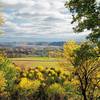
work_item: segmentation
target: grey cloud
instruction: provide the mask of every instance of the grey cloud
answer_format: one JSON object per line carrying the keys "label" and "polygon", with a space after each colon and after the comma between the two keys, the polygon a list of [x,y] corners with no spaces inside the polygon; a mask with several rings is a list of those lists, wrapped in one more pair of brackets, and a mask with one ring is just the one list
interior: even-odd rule
{"label": "grey cloud", "polygon": [[[13,11],[9,13],[5,10],[4,10],[5,12],[4,13],[6,21],[7,21],[3,28],[7,34],[14,34],[12,35],[16,37],[17,35],[25,37],[28,36],[36,36],[40,37],[42,36],[47,37],[47,36],[56,38],[59,37],[63,38],[63,35],[66,36],[66,40],[68,37],[71,38],[69,35],[69,34],[73,33],[72,27],[74,26],[70,24],[70,23],[72,19],[71,15],[68,10],[64,6],[65,0],[1,0],[3,4],[5,4],[6,5],[4,9],[10,9]],[[11,2],[6,2],[9,1]]]}

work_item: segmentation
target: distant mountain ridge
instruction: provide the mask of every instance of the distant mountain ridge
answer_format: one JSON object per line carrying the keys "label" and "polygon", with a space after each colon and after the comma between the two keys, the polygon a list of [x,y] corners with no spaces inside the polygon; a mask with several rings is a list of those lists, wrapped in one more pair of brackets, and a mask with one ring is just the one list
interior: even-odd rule
{"label": "distant mountain ridge", "polygon": [[63,46],[65,42],[64,41],[61,41],[57,42],[4,42],[0,43],[0,47],[3,47],[1,46],[6,47],[18,47],[25,46],[27,47],[32,46],[30,47],[35,46]]}
{"label": "distant mountain ridge", "polygon": [[49,45],[58,46],[63,46],[65,42],[63,41],[59,42],[53,42],[49,43]]}

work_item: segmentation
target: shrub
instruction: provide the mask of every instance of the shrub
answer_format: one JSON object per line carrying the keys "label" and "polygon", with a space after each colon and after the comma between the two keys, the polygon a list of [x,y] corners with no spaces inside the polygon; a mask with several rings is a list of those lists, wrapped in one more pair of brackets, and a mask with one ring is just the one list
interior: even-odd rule
{"label": "shrub", "polygon": [[36,92],[37,92],[39,88],[41,83],[40,82],[39,80],[34,80],[36,81],[30,80],[27,78],[21,78],[21,80],[18,85],[18,89],[20,94],[26,96],[31,95]]}
{"label": "shrub", "polygon": [[60,84],[56,83],[55,83],[51,85],[47,88],[47,94],[50,95],[56,95],[56,94],[60,95],[64,95],[65,94],[65,90]]}
{"label": "shrub", "polygon": [[4,76],[4,74],[1,70],[0,73],[0,96],[2,96],[4,92],[6,85],[6,80]]}
{"label": "shrub", "polygon": [[0,55],[0,72],[1,70],[4,74],[4,77],[6,81],[6,86],[5,91],[9,93],[7,94],[11,94],[13,91],[14,84],[16,77],[16,70],[14,65],[6,58],[2,55]]}

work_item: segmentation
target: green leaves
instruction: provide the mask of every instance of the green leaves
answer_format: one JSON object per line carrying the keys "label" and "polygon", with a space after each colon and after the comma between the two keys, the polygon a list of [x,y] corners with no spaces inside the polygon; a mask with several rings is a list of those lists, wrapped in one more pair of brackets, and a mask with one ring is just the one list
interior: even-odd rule
{"label": "green leaves", "polygon": [[100,1],[99,4],[95,1],[97,0],[69,0],[71,1],[67,1],[65,5],[66,8],[69,8],[70,12],[72,13],[73,19],[72,23],[77,22],[78,25],[74,28],[74,31],[77,32],[83,32],[85,30],[90,30],[91,32],[89,36],[88,35],[88,39],[89,39],[93,42],[98,43],[96,42],[100,41],[100,36],[99,38],[100,34]]}

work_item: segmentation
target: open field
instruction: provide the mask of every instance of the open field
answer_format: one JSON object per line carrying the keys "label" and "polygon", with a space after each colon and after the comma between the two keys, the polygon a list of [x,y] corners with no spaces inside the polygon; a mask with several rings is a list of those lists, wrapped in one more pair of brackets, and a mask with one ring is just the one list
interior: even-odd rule
{"label": "open field", "polygon": [[23,57],[25,58],[21,57],[23,58],[10,58],[8,59],[15,60],[39,60],[43,61],[52,60],[57,60],[57,58],[53,58],[45,57]]}
{"label": "open field", "polygon": [[61,62],[63,62],[63,60],[59,58],[59,59],[54,58],[42,57],[27,57],[25,58],[9,58],[15,65],[23,67],[35,67],[39,66],[50,67],[59,67]]}

